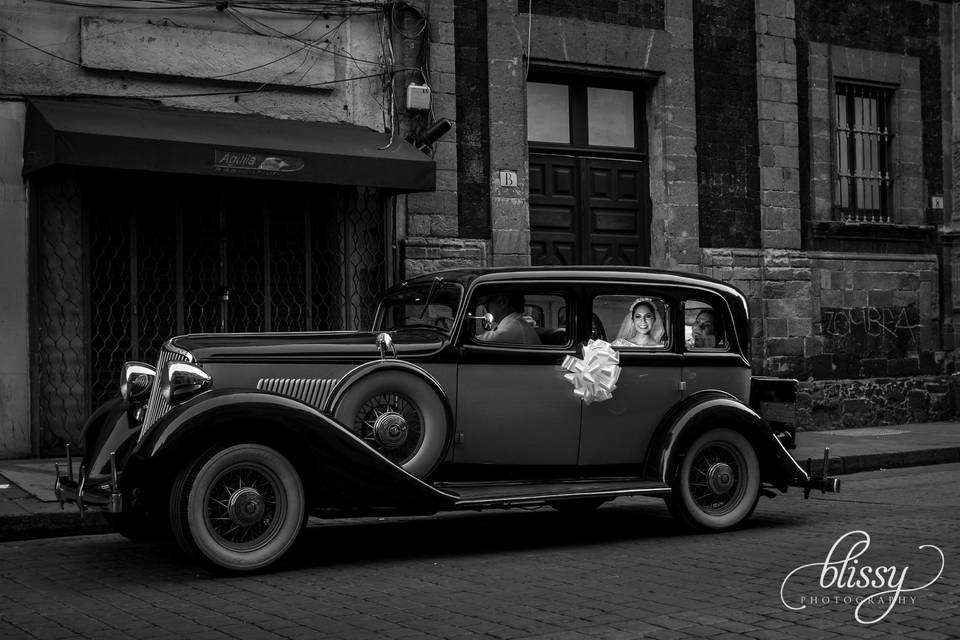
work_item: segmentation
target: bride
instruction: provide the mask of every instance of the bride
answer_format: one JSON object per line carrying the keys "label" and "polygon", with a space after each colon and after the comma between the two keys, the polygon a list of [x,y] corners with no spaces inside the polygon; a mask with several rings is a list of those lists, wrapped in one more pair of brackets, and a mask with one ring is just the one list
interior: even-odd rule
{"label": "bride", "polygon": [[631,306],[620,327],[617,338],[612,342],[612,346],[622,346],[663,347],[665,332],[662,320],[659,315],[653,302],[648,298],[639,298]]}

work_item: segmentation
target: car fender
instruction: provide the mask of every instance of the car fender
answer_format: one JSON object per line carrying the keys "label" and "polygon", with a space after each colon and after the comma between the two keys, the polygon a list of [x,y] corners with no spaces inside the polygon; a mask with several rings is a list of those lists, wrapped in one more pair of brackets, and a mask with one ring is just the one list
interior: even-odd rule
{"label": "car fender", "polygon": [[687,398],[668,414],[655,433],[645,466],[647,475],[672,485],[679,460],[692,440],[709,429],[719,427],[731,428],[743,434],[755,448],[760,463],[762,480],[784,491],[789,486],[805,481],[808,476],[786,450],[763,418],[733,395],[716,389],[697,393]]}
{"label": "car fender", "polygon": [[109,478],[111,471],[111,453],[115,453],[118,461],[124,460],[136,444],[136,437],[139,432],[139,424],[134,417],[137,406],[132,404],[120,397],[116,397],[106,402],[90,415],[81,430],[81,441],[84,446],[83,464],[89,475],[89,480],[94,483]]}
{"label": "car fender", "polygon": [[145,477],[164,478],[167,483],[175,472],[210,448],[233,442],[257,442],[273,447],[288,457],[298,470],[313,506],[346,507],[397,508],[422,512],[434,512],[451,502],[452,498],[417,479],[374,450],[333,418],[295,399],[267,392],[243,389],[222,389],[208,392],[174,408],[153,425],[139,444],[132,465],[140,482],[146,482]]}
{"label": "car fender", "polygon": [[320,410],[326,413],[332,413],[350,387],[365,377],[387,370],[397,370],[406,372],[421,378],[431,386],[442,400],[452,425],[452,411],[447,395],[438,381],[428,372],[421,367],[407,361],[393,359],[389,360],[378,360],[367,362],[352,369],[339,379],[327,397]]}

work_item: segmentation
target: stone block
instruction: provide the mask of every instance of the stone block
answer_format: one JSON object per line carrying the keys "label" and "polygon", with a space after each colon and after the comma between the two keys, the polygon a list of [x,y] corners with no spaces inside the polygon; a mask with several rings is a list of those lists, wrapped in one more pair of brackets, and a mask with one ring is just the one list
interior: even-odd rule
{"label": "stone block", "polygon": [[816,379],[828,379],[835,376],[832,355],[828,354],[820,354],[811,356],[806,358],[809,372],[812,377]]}
{"label": "stone block", "polygon": [[887,372],[887,359],[883,358],[865,358],[860,360],[860,372],[862,377],[872,378],[885,376]]}
{"label": "stone block", "polygon": [[838,306],[841,306],[851,308],[860,308],[868,306],[867,295],[866,291],[859,289],[845,289],[842,293],[843,304]]}
{"label": "stone block", "polygon": [[[768,17],[767,24],[766,33],[772,36],[777,36],[790,39],[792,40],[796,35],[796,24],[794,20],[785,18],[775,17]],[[795,51],[792,60],[796,59]]]}
{"label": "stone block", "polygon": [[799,168],[799,151],[798,147],[774,146],[774,155],[777,166],[795,168]]}
{"label": "stone block", "polygon": [[[763,146],[772,146],[785,144],[785,131],[786,123],[770,120],[764,120],[759,123],[760,143]],[[762,85],[770,84],[779,87],[779,82],[768,79],[762,79]]]}
{"label": "stone block", "polygon": [[[804,356],[809,358],[823,355],[823,340],[815,335],[812,335],[804,337]],[[811,331],[816,332],[818,323],[811,323]]]}
{"label": "stone block", "polygon": [[788,0],[758,0],[756,7],[756,14],[771,17],[779,17],[783,18],[788,16]]}
{"label": "stone block", "polygon": [[781,37],[759,34],[757,39],[758,43],[757,56],[759,60],[782,62],[786,61],[784,47],[784,39]]}
{"label": "stone block", "polygon": [[887,361],[887,375],[895,377],[918,375],[920,373],[919,358],[892,358]]}
{"label": "stone block", "polygon": [[494,229],[492,232],[491,243],[494,252],[499,254],[514,253],[518,254],[529,253],[530,247],[530,235],[528,230],[524,229]]}
{"label": "stone block", "polygon": [[[787,336],[792,337],[809,337],[813,335],[812,326],[812,319],[808,317],[802,317],[798,318],[787,318]],[[804,353],[806,353],[806,344],[804,344]]]}
{"label": "stone block", "polygon": [[765,328],[764,335],[767,339],[784,338],[788,337],[788,323],[787,319],[777,318],[767,318],[765,321]]}
{"label": "stone block", "polygon": [[[759,85],[759,99],[775,102],[779,102],[781,94],[781,83],[778,79],[761,77]],[[761,135],[763,139],[763,131],[761,127]]]}
{"label": "stone block", "polygon": [[871,290],[867,292],[868,306],[881,308],[893,306],[893,292],[888,290]]}
{"label": "stone block", "polygon": [[784,190],[783,170],[778,167],[761,167],[760,171],[761,175],[761,188],[765,190],[782,191]]}
{"label": "stone block", "polygon": [[[778,165],[776,161],[775,152],[773,147],[767,145],[762,142],[762,145],[760,149],[759,163],[761,167],[777,167]],[[768,120],[763,122],[769,122]]]}

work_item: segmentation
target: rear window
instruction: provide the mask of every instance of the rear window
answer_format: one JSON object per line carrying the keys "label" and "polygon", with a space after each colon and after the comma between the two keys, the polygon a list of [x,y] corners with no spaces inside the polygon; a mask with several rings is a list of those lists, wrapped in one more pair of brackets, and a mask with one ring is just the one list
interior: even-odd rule
{"label": "rear window", "polygon": [[594,335],[602,333],[613,346],[621,349],[654,350],[666,350],[671,346],[670,323],[670,305],[665,299],[655,296],[624,294],[597,295],[593,301]]}

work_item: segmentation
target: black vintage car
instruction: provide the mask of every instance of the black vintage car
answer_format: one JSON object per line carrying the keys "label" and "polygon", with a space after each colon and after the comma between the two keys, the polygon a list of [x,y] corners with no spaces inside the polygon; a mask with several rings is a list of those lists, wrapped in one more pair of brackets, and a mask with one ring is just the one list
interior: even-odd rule
{"label": "black vintage car", "polygon": [[275,561],[291,547],[309,516],[402,515],[539,505],[583,513],[620,496],[662,497],[680,519],[701,531],[734,528],[751,514],[761,493],[793,487],[837,491],[836,479],[813,478],[792,460],[796,381],[752,377],[749,359],[750,324],[746,299],[735,287],[701,276],[635,268],[580,267],[450,271],[412,279],[389,290],[380,300],[372,332],[185,335],[166,341],[156,366],[127,362],[122,375],[122,396],[91,415],[84,429],[85,452],[77,476],[72,468],[57,471],[56,490],[61,500],[105,511],[118,530],[134,539],[169,530],[185,551],[217,567],[237,571],[259,569]]}

